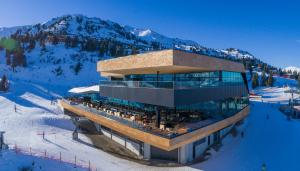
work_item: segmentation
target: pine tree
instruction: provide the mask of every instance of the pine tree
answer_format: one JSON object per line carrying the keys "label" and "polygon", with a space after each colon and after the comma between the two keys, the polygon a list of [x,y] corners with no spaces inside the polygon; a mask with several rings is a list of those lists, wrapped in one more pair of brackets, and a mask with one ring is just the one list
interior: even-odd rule
{"label": "pine tree", "polygon": [[293,79],[298,79],[298,73],[295,69],[295,71],[293,71],[292,75],[293,73]]}
{"label": "pine tree", "polygon": [[263,86],[266,86],[266,81],[267,79],[265,71],[262,72],[261,80],[261,84],[259,85]]}
{"label": "pine tree", "polygon": [[133,55],[138,54],[138,50],[134,44],[131,48],[131,55]]}
{"label": "pine tree", "polygon": [[74,48],[78,46],[78,41],[79,41],[77,36],[76,36],[72,38],[71,41],[71,47]]}
{"label": "pine tree", "polygon": [[269,74],[269,76],[267,82],[267,86],[271,86],[269,87],[273,86],[274,82],[274,80],[272,72]]}
{"label": "pine tree", "polygon": [[92,39],[88,39],[85,43],[82,43],[82,45],[81,49],[84,51],[88,51],[92,52],[97,50],[98,49],[97,45],[98,47],[98,42],[96,40]]}
{"label": "pine tree", "polygon": [[99,56],[103,57],[106,51],[105,45],[106,44],[102,42],[100,45],[99,52]]}
{"label": "pine tree", "polygon": [[31,50],[35,48],[36,43],[34,39],[30,39],[28,48],[30,49],[28,50]]}
{"label": "pine tree", "polygon": [[279,76],[283,76],[284,72],[284,70],[283,72],[281,68],[279,68],[279,72],[278,70],[279,74]]}
{"label": "pine tree", "polygon": [[79,71],[82,69],[82,65],[79,61],[75,66],[74,69],[75,75],[78,75]]}
{"label": "pine tree", "polygon": [[19,47],[20,48],[17,48],[14,52],[11,67],[12,65],[13,69],[17,66],[20,66],[25,67],[26,65],[26,55],[25,57],[23,48]]}
{"label": "pine tree", "polygon": [[297,81],[298,81],[298,85],[300,88],[300,73],[299,73]]}
{"label": "pine tree", "polygon": [[10,66],[11,64],[11,52],[10,51],[6,49],[6,65]]}
{"label": "pine tree", "polygon": [[39,42],[40,46],[42,50],[45,50],[46,46],[45,44],[45,40],[43,39],[42,38]]}
{"label": "pine tree", "polygon": [[115,57],[116,57],[117,46],[114,44],[113,43],[110,47],[109,52],[110,52],[110,56]]}
{"label": "pine tree", "polygon": [[253,69],[251,64],[249,67],[250,76],[252,77],[253,75]]}
{"label": "pine tree", "polygon": [[9,87],[9,84],[6,76],[4,75],[3,75],[1,80],[0,83],[0,91],[8,91]]}
{"label": "pine tree", "polygon": [[52,40],[52,44],[55,45],[56,45],[60,42],[59,41],[58,37],[54,35]]}
{"label": "pine tree", "polygon": [[70,37],[68,35],[65,40],[65,47],[67,48],[71,47],[71,41],[72,41]]}
{"label": "pine tree", "polygon": [[254,73],[252,77],[252,88],[255,88],[259,86],[258,74],[256,73]]}

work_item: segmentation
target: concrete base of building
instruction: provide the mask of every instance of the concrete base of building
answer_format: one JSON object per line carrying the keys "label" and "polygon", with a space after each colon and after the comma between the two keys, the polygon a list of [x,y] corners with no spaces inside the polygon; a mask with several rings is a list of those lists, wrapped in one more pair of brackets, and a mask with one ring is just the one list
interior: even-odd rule
{"label": "concrete base of building", "polygon": [[[148,153],[148,148],[149,148],[146,144],[146,154],[144,157],[143,149],[143,145],[144,143],[133,140],[114,131],[110,129],[100,125],[101,124],[94,123],[94,124],[96,128],[99,133],[104,135],[110,139],[125,147],[125,148],[129,150],[138,156],[143,159],[143,158],[147,159],[151,157],[147,157]],[[145,148],[144,146],[144,150],[145,152]]]}
{"label": "concrete base of building", "polygon": [[150,145],[150,144],[131,139],[119,133],[115,132],[110,129],[100,125],[94,122],[94,124],[98,132],[113,140],[140,157],[141,159],[148,160],[155,159],[164,160],[168,160],[174,162],[180,163],[181,164],[185,164],[190,163],[202,156],[206,149],[215,144],[221,142],[222,138],[226,136],[233,127],[233,125],[218,131],[206,137],[180,147],[174,150],[170,151],[166,151],[155,147]]}

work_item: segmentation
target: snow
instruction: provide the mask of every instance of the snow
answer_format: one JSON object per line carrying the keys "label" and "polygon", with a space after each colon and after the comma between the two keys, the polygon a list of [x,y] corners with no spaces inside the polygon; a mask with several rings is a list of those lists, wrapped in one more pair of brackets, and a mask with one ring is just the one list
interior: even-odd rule
{"label": "snow", "polygon": [[300,68],[298,67],[293,66],[289,66],[289,67],[284,68],[284,71],[289,71],[294,72],[295,70],[298,74],[300,72]]}
{"label": "snow", "polygon": [[151,34],[151,30],[149,29],[145,29],[147,30],[140,31],[138,34],[138,36],[143,37],[143,36],[147,36],[147,35]]}
{"label": "snow", "polygon": [[95,86],[83,87],[76,87],[69,90],[70,93],[80,94],[93,93],[98,93],[100,88],[99,89],[99,85],[93,85]]}
{"label": "snow", "polygon": [[[232,171],[245,171],[260,170],[262,163],[266,163],[267,170],[278,171],[287,169],[292,171],[300,170],[297,157],[300,151],[300,147],[298,141],[300,134],[300,125],[298,120],[287,121],[286,117],[278,111],[278,103],[287,103],[291,95],[283,92],[289,87],[283,87],[261,88],[253,90],[256,94],[261,95],[263,102],[259,99],[252,99],[251,104],[251,112],[245,121],[238,129],[245,132],[243,139],[239,134],[236,138],[229,135],[223,140],[223,145],[218,152],[211,150],[211,156],[206,161],[191,165],[176,168],[146,166],[114,156],[85,144],[91,144],[90,140],[82,134],[79,134],[80,142],[72,140],[72,132],[74,126],[69,117],[63,114],[58,104],[51,105],[51,101],[52,97],[60,97],[64,91],[67,91],[69,86],[63,84],[60,86],[53,86],[48,84],[32,82],[19,79],[11,79],[11,90],[0,95],[0,131],[6,131],[5,140],[10,146],[16,144],[24,149],[32,148],[42,151],[47,150],[48,152],[57,156],[61,152],[64,159],[68,158],[72,159],[76,156],[79,162],[86,165],[89,160],[93,168],[100,170],[177,170]],[[291,79],[287,81],[282,78],[277,84],[282,85],[292,83]],[[22,156],[15,158],[15,162],[23,161]],[[4,158],[0,158],[0,163],[7,163]],[[41,132],[45,132],[45,140],[41,136]],[[14,105],[17,105],[17,112],[14,111]],[[265,119],[268,113],[270,119]]]}
{"label": "snow", "polygon": [[275,85],[276,86],[282,87],[283,86],[297,87],[298,86],[298,82],[293,79],[276,76],[274,76],[272,77],[276,80]]}
{"label": "snow", "polygon": [[222,50],[210,48],[205,47],[194,41],[190,40],[186,40],[178,38],[171,38],[156,32],[148,28],[136,28],[129,26],[124,26],[112,21],[107,20],[103,20],[99,18],[92,17],[88,17],[81,15],[64,15],[59,17],[54,18],[46,22],[33,25],[15,27],[7,28],[0,28],[0,37],[7,37],[19,30],[21,34],[26,34],[35,35],[40,32],[45,32],[57,35],[64,33],[71,37],[76,36],[83,40],[88,38],[99,39],[97,40],[108,39],[113,39],[129,47],[132,45],[139,45],[142,51],[147,51],[153,49],[154,46],[153,43],[157,45],[156,49],[168,49],[173,48],[190,51],[194,51],[211,56],[214,56],[222,58],[224,57],[237,58],[249,58],[254,59],[254,56],[247,52],[242,50],[236,49],[226,49]]}
{"label": "snow", "polygon": [[[119,168],[119,165],[123,165],[124,169],[138,168],[137,164],[110,155],[105,152],[94,148],[85,144],[91,144],[91,142],[88,138],[81,134],[78,136],[83,143],[72,140],[72,131],[74,130],[74,126],[69,117],[63,114],[58,105],[51,105],[51,98],[55,95],[60,96],[55,92],[62,92],[65,88],[54,88],[50,85],[43,86],[34,84],[30,82],[18,80],[18,81],[13,80],[11,86],[11,91],[0,95],[0,130],[5,131],[5,141],[10,145],[16,145],[25,149],[33,148],[42,151],[46,150],[50,153],[58,155],[60,151],[63,159],[74,159],[75,155],[80,163],[87,165],[90,160],[92,167],[96,167],[100,170],[115,170]],[[41,135],[45,131],[45,139],[43,139]],[[17,105],[17,112],[14,111],[14,105]]]}
{"label": "snow", "polygon": [[255,57],[251,54],[245,51],[237,49],[224,49],[226,50],[222,50],[220,51],[232,57],[241,58],[245,58],[254,59]]}
{"label": "snow", "polygon": [[71,164],[65,163],[63,163],[59,161],[43,158],[37,157],[31,155],[27,155],[19,153],[14,153],[16,152],[8,150],[10,151],[4,150],[6,151],[0,152],[0,170],[7,171],[21,170],[23,168],[31,168],[34,170],[41,170],[54,171],[65,170],[82,171],[86,171],[89,169],[85,169]]}
{"label": "snow", "polygon": [[[278,87],[266,88],[264,87],[254,90],[257,95],[262,95],[262,99],[252,99],[251,104],[251,112],[239,130],[243,130],[245,134],[243,139],[240,135],[236,138],[226,137],[223,142],[223,146],[219,152],[214,152],[211,158],[205,162],[195,165],[196,168],[200,168],[204,170],[209,170],[220,171],[224,170],[239,171],[245,171],[260,170],[263,163],[267,164],[267,170],[272,170],[276,171],[287,170],[293,171],[300,170],[297,157],[300,151],[300,148],[297,142],[300,134],[300,125],[298,120],[288,121],[286,117],[278,110],[279,104],[277,103],[287,103],[291,95],[283,92],[289,89],[289,87]],[[270,119],[265,119],[268,113]]]}
{"label": "snow", "polygon": [[[98,84],[100,78],[99,74],[96,70],[96,63],[99,59],[96,52],[79,52],[79,48],[74,48],[66,49],[63,44],[59,44],[55,45],[49,44],[46,45],[46,50],[41,50],[41,48],[37,42],[36,48],[29,52],[26,52],[26,57],[28,65],[26,68],[17,67],[13,73],[12,69],[6,65],[5,60],[5,51],[0,51],[0,73],[6,75],[10,78],[25,80],[32,82],[37,82],[45,84],[50,84],[54,86],[62,86],[60,85],[68,86],[68,89],[75,87],[82,86],[88,86]],[[82,68],[77,75],[74,73],[74,69],[71,68],[77,64],[78,60],[82,64]],[[62,74],[59,75],[54,71],[59,68],[61,68]]]}
{"label": "snow", "polygon": [[[295,80],[276,77],[275,88],[260,88],[252,91],[257,94],[262,96],[263,103],[259,98],[251,100],[251,114],[239,128],[245,132],[244,138],[227,136],[224,140],[222,148],[218,152],[211,150],[212,155],[207,161],[189,166],[171,168],[165,167],[161,168],[143,165],[116,157],[87,145],[92,143],[85,135],[79,133],[80,142],[72,140],[72,132],[74,126],[69,117],[63,114],[58,104],[51,104],[52,99],[64,96],[71,88],[82,87],[73,91],[77,92],[89,89],[81,86],[90,86],[98,84],[100,77],[96,70],[96,63],[99,59],[97,52],[81,52],[79,47],[73,48],[65,48],[64,44],[53,45],[47,43],[44,51],[36,42],[36,48],[30,51],[25,51],[28,64],[27,68],[17,68],[14,73],[5,63],[5,51],[0,51],[0,73],[7,75],[10,80],[11,88],[9,92],[0,94],[0,131],[6,131],[5,138],[7,143],[11,146],[15,144],[25,149],[32,148],[42,151],[46,150],[56,156],[61,152],[64,159],[72,159],[76,156],[81,163],[86,164],[90,161],[92,166],[100,170],[185,170],[244,171],[260,170],[262,163],[266,163],[268,170],[300,170],[297,158],[300,151],[298,142],[300,131],[300,125],[298,120],[288,121],[278,110],[278,103],[287,103],[291,95],[285,93],[286,85],[293,86],[298,85]],[[148,29],[138,29],[127,26],[123,27],[114,22],[102,20],[98,18],[90,18],[80,15],[68,16],[70,15],[56,18],[40,25],[42,30],[57,33],[64,30],[70,35],[77,35],[98,38],[109,38],[114,37],[124,43],[130,43],[134,41],[119,34],[130,32],[142,40],[149,42],[157,41],[166,47],[175,47],[187,50],[195,47],[209,55],[243,58],[245,57],[254,58],[250,53],[236,49],[219,50],[202,47],[197,42],[167,37]],[[25,156],[6,154],[5,159],[0,157],[0,167],[7,163],[7,158],[11,158],[17,163],[30,160]],[[23,32],[34,34],[39,30],[38,26],[20,27]],[[17,29],[11,28],[0,28],[0,36],[12,34]],[[76,75],[71,68],[79,61],[83,64],[81,71]],[[64,71],[61,75],[56,75],[53,71],[59,67]],[[90,33],[83,25],[88,25],[97,29]],[[47,163],[54,165],[51,161],[41,159],[41,163]],[[45,132],[45,140],[41,136],[41,132]],[[77,18],[81,18],[83,23],[79,23]],[[79,26],[83,26],[83,30],[78,30]],[[270,119],[265,119],[268,112]],[[69,166],[62,164],[62,169]],[[17,112],[13,109],[16,104]],[[108,55],[103,58],[110,58]]]}

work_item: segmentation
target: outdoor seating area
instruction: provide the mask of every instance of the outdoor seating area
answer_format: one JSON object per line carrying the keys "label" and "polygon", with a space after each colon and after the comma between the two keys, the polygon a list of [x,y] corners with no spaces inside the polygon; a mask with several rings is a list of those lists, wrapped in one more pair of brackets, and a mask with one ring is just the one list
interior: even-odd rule
{"label": "outdoor seating area", "polygon": [[[122,123],[130,123],[136,127],[145,131],[150,132],[154,134],[169,138],[172,138],[192,131],[199,128],[199,126],[203,127],[207,125],[214,120],[206,118],[203,114],[202,116],[195,112],[190,112],[187,118],[188,113],[184,113],[168,114],[162,113],[163,116],[158,127],[156,125],[156,118],[155,113],[148,112],[128,107],[126,108],[119,105],[106,103],[102,101],[98,102],[93,102],[87,98],[70,97],[65,99],[72,105],[76,105],[80,104],[89,109],[92,109],[102,113],[105,113],[109,118],[114,119],[118,121],[122,121]],[[200,120],[202,121],[193,122],[193,120]]]}

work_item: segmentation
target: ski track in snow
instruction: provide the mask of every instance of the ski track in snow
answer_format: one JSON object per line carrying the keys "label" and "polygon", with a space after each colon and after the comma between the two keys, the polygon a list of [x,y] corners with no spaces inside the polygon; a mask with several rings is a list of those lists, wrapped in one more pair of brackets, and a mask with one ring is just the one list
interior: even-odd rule
{"label": "ski track in snow", "polygon": [[[298,120],[287,121],[286,117],[278,111],[279,103],[287,103],[291,95],[283,93],[287,88],[272,87],[274,88],[262,88],[254,90],[257,94],[263,95],[263,103],[259,100],[251,100],[251,112],[242,125],[238,127],[239,131],[243,130],[246,135],[242,138],[239,133],[234,139],[230,134],[223,141],[223,145],[218,152],[211,150],[212,155],[208,160],[197,164],[181,167],[175,167],[171,168],[163,167],[155,167],[147,166],[126,160],[118,158],[100,150],[91,147],[72,140],[72,131],[74,127],[68,116],[63,115],[58,105],[51,105],[51,99],[53,96],[58,97],[68,88],[62,86],[58,89],[50,85],[34,83],[17,79],[11,82],[11,87],[9,92],[0,94],[0,130],[6,131],[5,138],[6,142],[11,146],[15,144],[21,147],[26,148],[32,147],[33,149],[46,150],[50,153],[58,155],[60,151],[63,158],[72,158],[77,157],[79,161],[86,163],[90,160],[92,167],[102,170],[193,170],[216,171],[249,171],[260,170],[263,163],[267,164],[267,170],[278,171],[290,170],[291,171],[296,171],[300,170],[300,166],[298,160],[298,155],[300,152],[299,140],[300,134],[300,124]],[[88,138],[80,133],[79,138],[86,143],[91,143]],[[0,157],[0,170],[4,169],[6,160]],[[20,158],[12,158],[9,162],[20,162]],[[45,141],[40,134],[44,131],[45,133]],[[14,105],[17,105],[17,112],[14,111]],[[268,113],[270,119],[265,119]]]}

